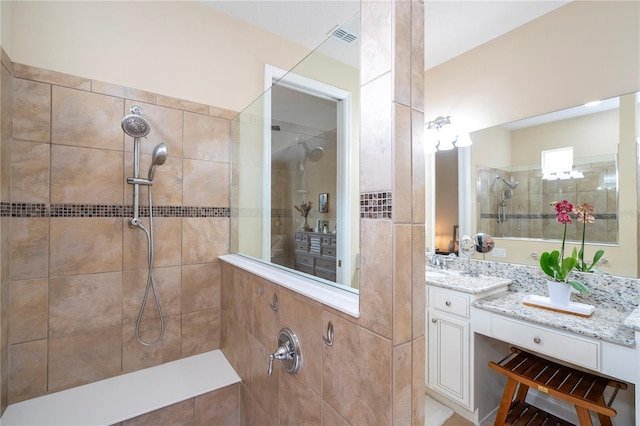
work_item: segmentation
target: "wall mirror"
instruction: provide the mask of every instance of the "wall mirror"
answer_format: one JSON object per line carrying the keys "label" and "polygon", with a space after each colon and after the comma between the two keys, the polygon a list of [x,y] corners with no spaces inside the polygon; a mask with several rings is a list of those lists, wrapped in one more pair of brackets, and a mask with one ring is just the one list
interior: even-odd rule
{"label": "wall mirror", "polygon": [[265,70],[265,92],[231,122],[232,139],[231,251],[351,292],[358,292],[357,258],[359,250],[358,188],[359,110],[359,16],[355,16],[290,71],[286,71],[267,66]]}
{"label": "wall mirror", "polygon": [[[485,232],[493,236],[497,247],[486,260],[536,265],[541,251],[557,249],[562,236],[562,227],[557,223],[551,202],[566,199],[575,204],[589,203],[595,207],[595,223],[586,225],[586,258],[600,248],[605,249],[605,262],[598,269],[611,274],[637,277],[637,208],[627,212],[620,209],[620,200],[624,197],[638,197],[637,164],[635,160],[636,144],[639,105],[637,93],[604,100],[594,106],[580,106],[470,133],[474,144],[470,148],[470,185],[459,185],[470,189],[460,194],[460,208],[471,212],[471,232]],[[572,148],[561,153],[571,159],[569,169],[553,170],[546,174],[542,167],[543,153],[555,153],[565,148]],[[583,225],[575,221],[566,231],[570,249],[581,242]]]}

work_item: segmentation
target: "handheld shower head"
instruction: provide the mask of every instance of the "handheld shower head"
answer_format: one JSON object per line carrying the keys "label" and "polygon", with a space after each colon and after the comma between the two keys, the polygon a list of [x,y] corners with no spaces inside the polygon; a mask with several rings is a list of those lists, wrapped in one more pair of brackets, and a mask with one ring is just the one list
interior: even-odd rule
{"label": "handheld shower head", "polygon": [[152,162],[149,169],[148,174],[148,180],[152,182],[155,174],[155,170],[157,166],[162,165],[166,162],[168,155],[168,151],[166,145],[163,143],[159,143],[154,149],[152,155]]}
{"label": "handheld shower head", "polygon": [[132,137],[137,138],[145,137],[149,134],[150,130],[150,126],[147,120],[141,116],[142,112],[141,108],[139,106],[135,106],[131,108],[131,113],[123,118],[121,122],[121,126],[124,132],[128,135]]}

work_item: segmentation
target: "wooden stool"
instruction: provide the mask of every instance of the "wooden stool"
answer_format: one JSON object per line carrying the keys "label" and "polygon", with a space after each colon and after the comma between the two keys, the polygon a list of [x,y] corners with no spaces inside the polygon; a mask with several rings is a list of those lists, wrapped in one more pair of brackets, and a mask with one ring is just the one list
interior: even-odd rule
{"label": "wooden stool", "polygon": [[[530,387],[575,405],[580,426],[592,426],[589,410],[596,412],[602,426],[611,426],[611,418],[616,416],[616,410],[611,407],[619,389],[627,389],[626,383],[594,375],[549,361],[511,346],[511,354],[498,363],[489,362],[489,367],[508,377],[495,422],[495,426],[510,425],[571,425],[571,424],[525,402],[526,395]],[[614,387],[613,393],[609,401],[605,403],[603,393],[608,386]],[[518,390],[515,400],[513,397],[517,386]]]}

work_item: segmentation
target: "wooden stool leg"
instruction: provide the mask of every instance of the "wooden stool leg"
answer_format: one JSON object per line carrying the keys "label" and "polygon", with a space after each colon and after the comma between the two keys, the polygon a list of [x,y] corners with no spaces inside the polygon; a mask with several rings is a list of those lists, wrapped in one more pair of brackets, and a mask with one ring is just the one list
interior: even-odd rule
{"label": "wooden stool leg", "polygon": [[612,422],[610,417],[600,413],[598,413],[598,416],[601,426],[612,426]]}
{"label": "wooden stool leg", "polygon": [[577,406],[575,406],[576,408],[577,413],[580,426],[593,426],[589,412],[585,407]]}
{"label": "wooden stool leg", "polygon": [[520,383],[518,389],[518,391],[516,395],[516,400],[519,401],[525,402],[526,398],[529,388],[530,387],[522,383]]}
{"label": "wooden stool leg", "polygon": [[[610,417],[600,413],[598,413],[598,416],[601,426],[612,426],[612,422]],[[599,399],[599,400],[602,405],[606,405],[606,402],[603,396],[601,395]]]}
{"label": "wooden stool leg", "polygon": [[505,425],[506,420],[509,410],[518,382],[514,379],[508,377],[498,411],[494,424],[494,426],[501,426]]}

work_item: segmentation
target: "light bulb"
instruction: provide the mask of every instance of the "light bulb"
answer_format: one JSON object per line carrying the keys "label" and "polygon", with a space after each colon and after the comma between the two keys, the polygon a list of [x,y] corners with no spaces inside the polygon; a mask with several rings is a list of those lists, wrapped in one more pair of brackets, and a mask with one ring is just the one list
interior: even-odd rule
{"label": "light bulb", "polygon": [[437,147],[438,151],[446,151],[454,149],[455,147],[450,139],[446,138],[441,138],[439,143]]}
{"label": "light bulb", "polygon": [[441,127],[439,131],[439,138],[441,146],[444,142],[447,146],[452,144],[452,148],[447,149],[453,149],[453,142],[455,142],[457,137],[457,133],[454,127],[450,124],[446,124]]}
{"label": "light bulb", "polygon": [[425,153],[431,153],[436,152],[436,147],[438,143],[438,133],[436,129],[432,128],[426,128],[424,137],[425,143]]}
{"label": "light bulb", "polygon": [[457,147],[464,147],[471,146],[472,144],[469,133],[463,132],[458,137],[456,144]]}

